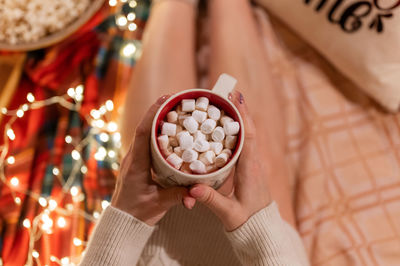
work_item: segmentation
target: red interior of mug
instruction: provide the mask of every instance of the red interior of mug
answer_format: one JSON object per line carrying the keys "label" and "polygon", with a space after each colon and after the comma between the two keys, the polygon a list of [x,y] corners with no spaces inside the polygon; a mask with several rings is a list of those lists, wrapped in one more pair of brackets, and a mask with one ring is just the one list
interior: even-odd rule
{"label": "red interior of mug", "polygon": [[[157,119],[155,130],[155,136],[159,136],[161,132],[160,125],[165,118],[168,113],[176,108],[180,104],[182,100],[187,99],[196,99],[200,97],[208,97],[210,104],[211,104],[217,107],[221,110],[224,110],[225,113],[236,121],[240,123],[240,127],[244,126],[240,122],[239,116],[226,99],[218,95],[205,91],[191,91],[175,96],[170,96],[173,97],[164,107],[161,111]],[[230,159],[234,157],[240,145],[242,131],[240,130],[237,138],[237,142],[234,150]],[[157,141],[157,146],[160,152],[160,147]],[[228,164],[230,160],[226,163]]]}

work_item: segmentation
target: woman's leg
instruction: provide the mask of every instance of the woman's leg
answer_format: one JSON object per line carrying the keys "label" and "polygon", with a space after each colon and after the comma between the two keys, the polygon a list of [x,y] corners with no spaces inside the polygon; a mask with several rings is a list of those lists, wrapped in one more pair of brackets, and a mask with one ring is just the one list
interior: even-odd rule
{"label": "woman's leg", "polygon": [[133,76],[128,91],[121,123],[122,149],[123,155],[127,151],[133,137],[136,126],[147,109],[159,96],[180,90],[194,88],[196,84],[195,55],[195,22],[197,7],[193,4],[194,0],[159,0],[152,8],[149,20],[144,33],[143,42],[143,53],[134,70]]}
{"label": "woman's leg", "polygon": [[242,91],[251,113],[256,123],[258,136],[262,154],[260,159],[264,160],[271,174],[267,177],[272,198],[278,203],[282,217],[291,224],[295,225],[289,181],[289,175],[286,167],[284,151],[285,147],[285,129],[284,117],[279,88],[275,81],[265,52],[265,48],[257,27],[249,0],[214,0],[209,2],[210,25],[211,31],[210,81],[212,85],[221,73],[227,73],[238,79],[238,89]]}

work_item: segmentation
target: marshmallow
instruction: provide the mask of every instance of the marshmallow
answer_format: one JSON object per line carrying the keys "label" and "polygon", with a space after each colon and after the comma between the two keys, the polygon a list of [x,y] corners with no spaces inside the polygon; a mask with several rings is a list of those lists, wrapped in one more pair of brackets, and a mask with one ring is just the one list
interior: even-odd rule
{"label": "marshmallow", "polygon": [[192,170],[190,168],[190,163],[183,163],[180,170],[185,173],[190,174],[192,174]]}
{"label": "marshmallow", "polygon": [[184,134],[183,135],[182,134],[178,140],[180,145],[180,146],[182,150],[192,149],[194,144],[193,140],[193,136]]}
{"label": "marshmallow", "polygon": [[228,154],[229,157],[232,156],[232,151],[229,149],[225,149],[221,151],[223,152],[221,153],[224,153]]}
{"label": "marshmallow", "polygon": [[179,141],[180,137],[185,135],[186,136],[190,136],[190,133],[188,131],[184,130],[180,132],[176,135],[176,137],[178,140]]}
{"label": "marshmallow", "polygon": [[182,158],[184,162],[189,163],[190,163],[198,159],[198,153],[192,149],[189,149],[185,150],[182,154]]}
{"label": "marshmallow", "polygon": [[223,128],[219,126],[215,128],[211,136],[213,141],[217,142],[221,142],[223,141],[225,137],[225,133]]}
{"label": "marshmallow", "polygon": [[222,116],[220,120],[220,124],[223,126],[228,122],[234,122],[234,121],[231,117],[227,116]]}
{"label": "marshmallow", "polygon": [[214,164],[210,165],[207,165],[206,168],[207,173],[210,173],[215,171],[219,168]]}
{"label": "marshmallow", "polygon": [[176,124],[168,123],[169,122],[164,122],[162,126],[162,130],[161,134],[163,135],[174,136],[176,135]]}
{"label": "marshmallow", "polygon": [[209,119],[205,120],[202,124],[200,128],[201,128],[201,132],[205,134],[211,134],[215,128],[216,126],[216,121],[212,119]]}
{"label": "marshmallow", "polygon": [[157,138],[159,146],[161,150],[166,150],[168,147],[169,143],[169,139],[167,135],[162,135]]}
{"label": "marshmallow", "polygon": [[223,144],[219,142],[211,142],[210,145],[210,149],[217,155],[218,155],[222,152],[223,148]]}
{"label": "marshmallow", "polygon": [[179,125],[182,125],[183,127],[183,123],[186,118],[190,117],[191,116],[187,114],[183,114],[178,116],[178,121]]}
{"label": "marshmallow", "polygon": [[199,97],[196,101],[196,109],[203,111],[207,111],[207,110],[209,103],[209,99],[205,97]]}
{"label": "marshmallow", "polygon": [[182,108],[182,111],[185,112],[191,112],[195,110],[195,100],[193,99],[184,99],[186,100],[182,100],[181,104]]}
{"label": "marshmallow", "polygon": [[226,124],[225,122],[224,128],[225,134],[229,136],[230,135],[237,135],[239,133],[240,127],[239,123],[237,122],[227,122]]}
{"label": "marshmallow", "polygon": [[221,168],[222,167],[226,164],[229,158],[228,154],[226,153],[221,153],[221,154],[217,156],[215,160],[216,166]]}
{"label": "marshmallow", "polygon": [[180,157],[182,157],[183,151],[181,148],[182,147],[177,146],[179,147],[175,147],[173,150],[173,152],[179,156]]}
{"label": "marshmallow", "polygon": [[220,119],[221,115],[221,111],[216,107],[212,105],[211,104],[208,108],[207,112],[209,117],[214,120],[216,121]]}
{"label": "marshmallow", "polygon": [[207,118],[207,113],[202,111],[196,110],[194,111],[193,111],[192,115],[195,120],[200,123],[204,122]]}
{"label": "marshmallow", "polygon": [[205,136],[201,131],[197,130],[199,131],[197,131],[193,134],[194,140],[194,141],[201,140],[207,140],[206,134]]}
{"label": "marshmallow", "polygon": [[216,157],[214,152],[212,151],[207,151],[207,152],[200,154],[199,159],[202,163],[203,162],[206,166],[214,164],[215,160]]}
{"label": "marshmallow", "polygon": [[170,146],[175,147],[179,146],[179,143],[176,137],[174,136],[170,137],[169,138],[169,144]]}
{"label": "marshmallow", "polygon": [[166,160],[175,168],[179,170],[181,168],[183,161],[179,156],[174,153],[172,153],[172,154],[168,156]]}
{"label": "marshmallow", "polygon": [[237,136],[226,136],[225,142],[224,145],[225,143],[225,148],[227,149],[231,149],[231,150],[235,147],[237,139]]}
{"label": "marshmallow", "polygon": [[195,141],[194,145],[194,149],[199,152],[205,152],[209,150],[210,148],[210,143],[208,141],[204,140],[200,140],[202,139]]}
{"label": "marshmallow", "polygon": [[176,125],[178,118],[178,113],[176,111],[172,111],[168,113],[167,116],[167,121],[170,123],[175,123]]}
{"label": "marshmallow", "polygon": [[193,134],[194,133],[198,130],[199,125],[197,121],[191,116],[190,116],[183,121],[183,125],[189,132]]}
{"label": "marshmallow", "polygon": [[207,173],[206,168],[206,166],[201,161],[195,160],[197,161],[193,161],[190,165],[191,166],[189,166],[192,171],[197,174],[203,174]]}

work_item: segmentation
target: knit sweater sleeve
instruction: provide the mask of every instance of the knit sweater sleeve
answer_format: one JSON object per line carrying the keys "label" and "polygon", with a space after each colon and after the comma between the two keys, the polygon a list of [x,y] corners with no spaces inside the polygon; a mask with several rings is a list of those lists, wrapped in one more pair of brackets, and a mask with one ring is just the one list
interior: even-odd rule
{"label": "knit sweater sleeve", "polygon": [[98,222],[90,239],[84,256],[80,264],[82,266],[120,265],[121,266],[130,265],[136,265],[143,250],[155,227],[152,227],[137,219],[129,214],[111,206],[108,206],[103,212]]}
{"label": "knit sweater sleeve", "polygon": [[270,205],[253,215],[247,222],[237,229],[231,232],[225,232],[232,245],[242,265],[285,265],[289,266],[300,265],[309,265],[305,250],[297,231],[293,228],[281,218],[276,203],[273,201]]}

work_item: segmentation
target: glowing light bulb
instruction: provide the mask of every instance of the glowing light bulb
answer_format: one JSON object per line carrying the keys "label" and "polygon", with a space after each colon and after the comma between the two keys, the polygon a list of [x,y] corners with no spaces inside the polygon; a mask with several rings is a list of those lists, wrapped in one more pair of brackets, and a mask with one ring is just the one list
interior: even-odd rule
{"label": "glowing light bulb", "polygon": [[21,108],[22,108],[23,111],[27,111],[29,108],[28,104],[23,104]]}
{"label": "glowing light bulb", "polygon": [[113,7],[117,5],[117,0],[109,0],[109,5]]}
{"label": "glowing light bulb", "polygon": [[102,105],[99,110],[102,115],[103,115],[107,112],[107,108],[103,105]]}
{"label": "glowing light bulb", "polygon": [[92,124],[92,126],[99,128],[103,128],[105,124],[104,121],[99,119],[100,120],[94,120]]}
{"label": "glowing light bulb", "polygon": [[113,170],[118,170],[119,168],[119,167],[118,163],[114,162],[114,164],[113,162],[111,166]]}
{"label": "glowing light bulb", "polygon": [[22,117],[24,116],[24,111],[21,109],[19,109],[16,113],[17,117],[21,118]]}
{"label": "glowing light bulb", "polygon": [[109,135],[105,133],[101,133],[99,137],[102,142],[108,142],[109,140]]}
{"label": "glowing light bulb", "polygon": [[80,157],[80,153],[76,150],[73,150],[71,153],[72,158],[75,160],[79,160],[81,156]]}
{"label": "glowing light bulb", "polygon": [[125,16],[121,15],[117,16],[116,20],[116,24],[119,26],[124,27],[122,26],[126,26],[127,22],[127,18]]}
{"label": "glowing light bulb", "polygon": [[16,197],[15,196],[14,201],[17,205],[20,205],[21,203],[21,198],[20,197]]}
{"label": "glowing light bulb", "polygon": [[75,96],[75,100],[79,102],[83,100],[83,95],[81,94],[76,94]]}
{"label": "glowing light bulb", "polygon": [[67,91],[68,96],[70,96],[72,98],[76,97],[75,96],[75,89],[73,88],[69,88]]}
{"label": "glowing light bulb", "polygon": [[122,52],[123,56],[128,57],[134,56],[133,55],[136,51],[136,47],[133,43],[129,43],[127,44],[123,47]]}
{"label": "glowing light bulb", "polygon": [[70,190],[71,195],[74,197],[75,197],[79,194],[79,190],[76,186],[72,186]]}
{"label": "glowing light bulb", "polygon": [[48,203],[49,203],[48,209],[52,211],[56,209],[58,204],[57,203],[54,199],[50,199]]}
{"label": "glowing light bulb", "polygon": [[68,134],[65,138],[65,142],[68,144],[70,144],[72,141],[72,137],[69,135]]}
{"label": "glowing light bulb", "polygon": [[107,125],[107,130],[110,132],[114,132],[118,130],[118,125],[114,122],[109,122]]}
{"label": "glowing light bulb", "polygon": [[86,174],[88,170],[86,166],[82,166],[81,169],[80,168],[82,174]]}
{"label": "glowing light bulb", "polygon": [[13,130],[12,129],[8,129],[7,131],[7,135],[9,139],[13,141],[14,139],[15,141],[15,135]]}
{"label": "glowing light bulb", "polygon": [[74,239],[73,237],[73,244],[76,246],[81,246],[83,243],[81,239],[80,241],[80,239],[75,237]]}
{"label": "glowing light bulb", "polygon": [[3,107],[1,110],[2,114],[7,114],[8,111],[7,108]]}
{"label": "glowing light bulb", "polygon": [[105,104],[106,108],[108,111],[112,111],[114,108],[114,106],[113,101],[109,100],[107,100]]}
{"label": "glowing light bulb", "polygon": [[27,218],[23,220],[23,226],[26,228],[30,228],[31,224],[29,219]]}
{"label": "glowing light bulb", "polygon": [[52,170],[53,175],[57,175],[56,176],[60,174],[60,172],[58,168],[56,167],[55,166]]}
{"label": "glowing light bulb", "polygon": [[35,101],[35,98],[33,94],[29,92],[27,95],[27,98],[28,102],[32,103],[33,102]]}
{"label": "glowing light bulb", "polygon": [[79,85],[75,88],[76,95],[77,94],[83,94],[84,88],[85,87],[81,84]]}
{"label": "glowing light bulb", "polygon": [[135,31],[137,28],[137,24],[133,23],[130,23],[128,26],[129,31]]}
{"label": "glowing light bulb", "polygon": [[127,16],[128,21],[132,21],[135,20],[136,16],[136,14],[132,12],[130,13],[128,13]]}
{"label": "glowing light bulb", "polygon": [[130,1],[129,5],[131,8],[135,8],[137,6],[137,2],[134,0],[132,1]]}
{"label": "glowing light bulb", "polygon": [[113,141],[116,142],[120,142],[121,138],[121,136],[119,132],[118,132],[114,134],[113,137]]}
{"label": "glowing light bulb", "polygon": [[56,262],[57,261],[57,257],[56,257],[52,255],[51,254],[50,259],[52,262]]}
{"label": "glowing light bulb", "polygon": [[104,147],[100,147],[96,153],[95,152],[94,158],[98,161],[103,161],[107,155],[107,152],[105,148]]}
{"label": "glowing light bulb", "polygon": [[35,250],[32,251],[32,256],[35,258],[39,258],[39,253]]}
{"label": "glowing light bulb", "polygon": [[62,259],[61,257],[60,263],[61,261],[61,265],[65,266],[63,265],[69,265],[69,263],[70,261],[68,257],[63,257]]}
{"label": "glowing light bulb", "polygon": [[90,113],[91,115],[94,119],[99,119],[101,116],[100,112],[98,110],[94,109],[93,110],[92,109]]}
{"label": "glowing light bulb", "polygon": [[57,226],[60,228],[64,228],[66,225],[66,221],[64,217],[59,217],[57,220]]}
{"label": "glowing light bulb", "polygon": [[9,156],[7,159],[7,163],[10,165],[14,164],[15,162],[15,158],[13,156]]}
{"label": "glowing light bulb", "polygon": [[39,197],[38,201],[39,203],[42,207],[46,207],[47,205],[47,200],[43,197]]}
{"label": "glowing light bulb", "polygon": [[111,203],[106,200],[104,200],[101,202],[102,208],[103,210],[109,206],[110,204]]}
{"label": "glowing light bulb", "polygon": [[15,187],[17,187],[19,184],[19,179],[16,177],[12,177],[10,181],[11,185]]}
{"label": "glowing light bulb", "polygon": [[111,158],[115,158],[116,155],[115,151],[111,150],[108,151],[108,156]]}
{"label": "glowing light bulb", "polygon": [[96,220],[97,219],[100,217],[100,213],[96,211],[94,213],[93,211],[93,216]]}
{"label": "glowing light bulb", "polygon": [[53,221],[49,216],[49,215],[45,213],[46,214],[42,214],[41,221],[42,219],[42,224],[41,228],[43,231],[50,232],[51,228],[53,225]]}

